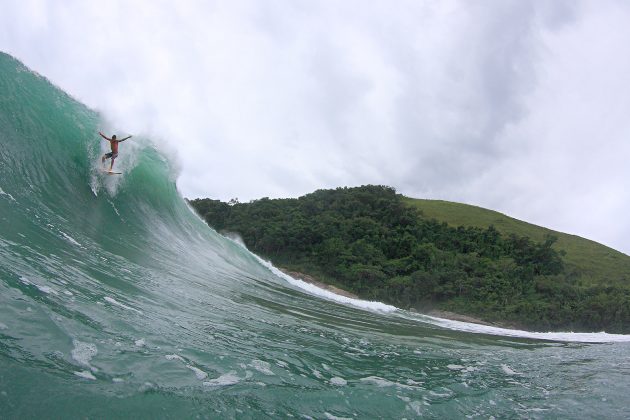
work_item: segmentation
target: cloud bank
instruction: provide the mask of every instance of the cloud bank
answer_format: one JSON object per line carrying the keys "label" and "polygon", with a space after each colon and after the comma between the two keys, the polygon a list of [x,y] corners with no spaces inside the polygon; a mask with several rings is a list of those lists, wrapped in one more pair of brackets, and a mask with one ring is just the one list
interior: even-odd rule
{"label": "cloud bank", "polygon": [[0,49],[15,56],[85,103],[103,112],[116,130],[150,135],[181,163],[178,186],[186,197],[241,198],[297,196],[321,188],[372,183],[392,185],[405,195],[465,202],[495,209],[530,222],[591,238],[630,254],[630,194],[627,189],[630,122],[630,56],[626,53],[630,40],[630,5],[622,1],[368,1],[151,1],[88,2],[84,1],[7,0],[0,15]]}

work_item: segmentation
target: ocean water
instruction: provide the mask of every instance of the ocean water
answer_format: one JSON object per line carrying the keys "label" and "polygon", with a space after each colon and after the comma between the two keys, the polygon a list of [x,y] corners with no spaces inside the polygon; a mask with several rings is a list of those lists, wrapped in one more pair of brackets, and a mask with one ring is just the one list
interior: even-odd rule
{"label": "ocean water", "polygon": [[116,166],[124,175],[107,177],[100,172],[100,156],[108,145],[97,136],[98,129],[110,130],[98,115],[4,53],[0,55],[0,418],[315,418],[630,418],[630,336],[602,334],[534,333],[507,330],[433,318],[396,309],[388,305],[339,297],[284,275],[234,241],[218,235],[191,211],[176,188],[176,169],[147,139],[139,135],[122,144]]}

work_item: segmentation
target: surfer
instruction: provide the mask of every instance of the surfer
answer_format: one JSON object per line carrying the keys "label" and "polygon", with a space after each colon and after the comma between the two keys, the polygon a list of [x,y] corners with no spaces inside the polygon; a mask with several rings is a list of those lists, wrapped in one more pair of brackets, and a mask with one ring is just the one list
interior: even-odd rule
{"label": "surfer", "polygon": [[111,147],[111,152],[104,154],[102,158],[102,164],[107,159],[111,158],[110,171],[112,171],[115,159],[118,155],[118,143],[122,142],[132,137],[133,136],[129,136],[125,138],[118,140],[114,134],[111,139],[109,138],[99,131],[99,135],[109,142]]}

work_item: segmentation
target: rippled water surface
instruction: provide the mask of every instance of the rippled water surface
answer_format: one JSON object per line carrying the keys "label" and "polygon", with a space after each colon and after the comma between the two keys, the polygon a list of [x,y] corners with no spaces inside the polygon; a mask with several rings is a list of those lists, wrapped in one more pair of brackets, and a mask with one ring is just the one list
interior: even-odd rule
{"label": "rippled water surface", "polygon": [[168,162],[141,136],[123,144],[117,166],[124,175],[104,177],[99,171],[99,157],[103,150],[95,133],[101,126],[98,115],[64,94],[8,56],[0,55],[0,348],[0,418],[412,418],[520,418],[630,418],[630,337],[601,334],[527,334],[440,320],[400,311],[378,302],[360,302],[330,295],[283,275],[234,242],[216,234],[194,215],[176,190],[175,173]]}

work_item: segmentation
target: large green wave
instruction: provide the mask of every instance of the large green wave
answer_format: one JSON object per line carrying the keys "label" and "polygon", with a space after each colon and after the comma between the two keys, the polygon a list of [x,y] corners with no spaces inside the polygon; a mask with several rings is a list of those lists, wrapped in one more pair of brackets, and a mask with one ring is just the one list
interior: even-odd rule
{"label": "large green wave", "polygon": [[568,417],[627,417],[628,376],[614,367],[626,363],[629,345],[569,345],[456,331],[462,329],[480,332],[476,327],[450,324],[407,313],[363,309],[307,294],[270,269],[241,246],[209,229],[189,208],[177,190],[175,166],[147,138],[138,134],[122,145],[116,167],[124,174],[110,177],[100,173],[100,156],[106,145],[97,135],[98,129],[112,131],[98,113],[81,104],[7,54],[0,54],[0,418],[339,418],[411,418],[423,415],[434,418],[539,416]]}

